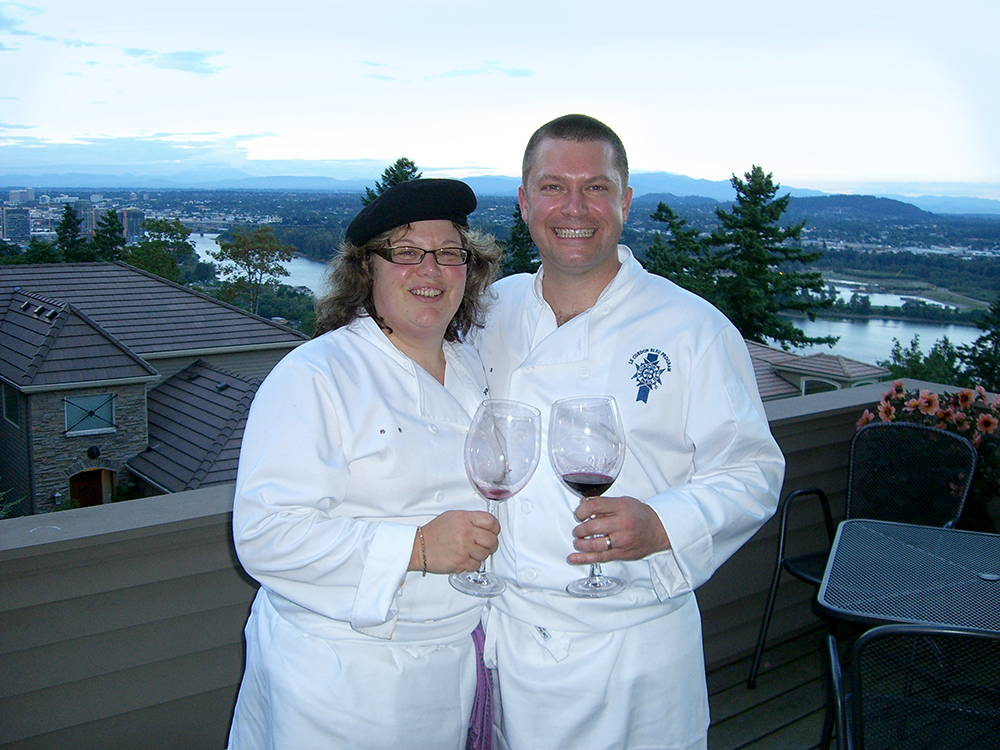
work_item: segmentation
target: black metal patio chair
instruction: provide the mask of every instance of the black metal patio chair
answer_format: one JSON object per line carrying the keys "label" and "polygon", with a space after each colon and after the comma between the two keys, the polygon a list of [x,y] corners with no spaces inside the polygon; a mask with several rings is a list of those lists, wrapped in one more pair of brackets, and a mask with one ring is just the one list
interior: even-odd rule
{"label": "black metal patio chair", "polygon": [[[971,443],[962,436],[932,427],[908,422],[873,422],[860,429],[853,438],[850,451],[845,511],[846,518],[862,518],[943,527],[952,526],[960,517],[976,466],[977,454]],[[820,503],[830,544],[836,532],[828,497],[819,487],[792,491],[781,502],[778,509],[779,527],[776,561],[747,686],[750,690],[755,687],[782,572],[786,570],[797,578],[818,588],[822,580],[830,548],[802,555],[786,556],[786,538],[791,508],[810,498]]]}
{"label": "black metal patio chair", "polygon": [[835,636],[828,636],[827,645],[832,702],[836,720],[838,750],[1000,750],[1000,632],[954,629],[928,625],[886,625],[867,631],[854,642],[848,666],[849,690],[842,673]]}

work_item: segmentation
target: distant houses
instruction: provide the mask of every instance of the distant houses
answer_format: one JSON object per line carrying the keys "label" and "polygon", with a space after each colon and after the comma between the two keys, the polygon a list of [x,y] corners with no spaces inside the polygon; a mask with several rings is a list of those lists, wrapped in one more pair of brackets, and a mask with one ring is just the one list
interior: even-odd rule
{"label": "distant houses", "polygon": [[6,490],[5,502],[21,500],[20,513],[40,513],[64,507],[108,503],[126,489],[143,494],[169,492],[233,480],[243,420],[257,385],[281,357],[307,339],[303,334],[125,264],[102,263],[0,266],[0,385],[4,418],[0,422],[0,491]]}

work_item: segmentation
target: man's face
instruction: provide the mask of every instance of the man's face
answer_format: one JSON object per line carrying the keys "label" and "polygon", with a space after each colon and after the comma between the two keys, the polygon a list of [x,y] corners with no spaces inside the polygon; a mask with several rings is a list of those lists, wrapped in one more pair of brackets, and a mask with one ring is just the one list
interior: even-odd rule
{"label": "man's face", "polygon": [[548,274],[586,275],[595,272],[617,271],[617,245],[630,207],[632,190],[622,185],[622,177],[615,168],[612,147],[603,141],[578,142],[567,140],[546,138],[539,145],[525,184],[518,191],[520,209]]}

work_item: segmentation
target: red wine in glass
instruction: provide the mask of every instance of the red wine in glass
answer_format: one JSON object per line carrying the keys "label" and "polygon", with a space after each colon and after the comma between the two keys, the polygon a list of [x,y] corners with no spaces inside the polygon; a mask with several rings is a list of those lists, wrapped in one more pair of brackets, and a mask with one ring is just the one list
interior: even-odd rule
{"label": "red wine in glass", "polygon": [[587,472],[573,472],[561,476],[561,480],[572,490],[582,497],[595,497],[601,495],[613,485],[615,479],[607,475]]}
{"label": "red wine in glass", "polygon": [[[616,479],[624,461],[625,449],[624,431],[614,398],[605,395],[562,399],[553,403],[549,426],[549,451],[553,466],[562,483],[580,498],[599,496],[609,489]],[[573,596],[588,598],[606,597],[620,593],[628,586],[624,580],[603,574],[599,563],[590,565],[590,576],[571,582],[565,590]]]}

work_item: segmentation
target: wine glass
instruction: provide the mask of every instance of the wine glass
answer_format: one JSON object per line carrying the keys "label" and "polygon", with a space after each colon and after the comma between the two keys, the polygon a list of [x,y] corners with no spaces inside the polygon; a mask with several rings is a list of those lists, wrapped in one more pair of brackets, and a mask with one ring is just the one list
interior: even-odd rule
{"label": "wine glass", "polygon": [[[490,514],[496,515],[498,502],[507,500],[521,490],[531,478],[539,461],[541,430],[541,413],[532,406],[512,400],[487,399],[478,407],[465,442],[465,465],[469,478],[479,494],[487,500]],[[502,578],[487,572],[485,559],[478,571],[453,574],[449,577],[452,586],[466,594],[483,597],[495,596],[505,591],[506,585]]]}
{"label": "wine glass", "polygon": [[[558,477],[572,492],[581,498],[601,495],[614,483],[624,462],[625,452],[624,432],[615,399],[609,396],[587,396],[557,400],[552,406],[549,430],[549,446],[552,463]],[[600,564],[591,564],[589,577],[569,583],[567,590],[571,595],[587,598],[605,597],[621,593],[628,584],[619,578],[603,575]]]}

